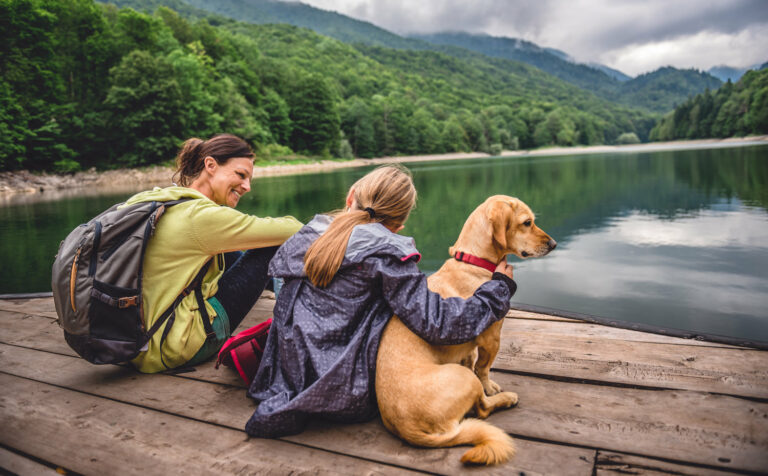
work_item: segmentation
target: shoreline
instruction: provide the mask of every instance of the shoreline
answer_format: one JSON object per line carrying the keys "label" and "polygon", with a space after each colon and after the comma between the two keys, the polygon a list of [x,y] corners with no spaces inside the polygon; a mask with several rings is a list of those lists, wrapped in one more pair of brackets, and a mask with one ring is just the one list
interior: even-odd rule
{"label": "shoreline", "polygon": [[[569,147],[552,147],[540,149],[519,151],[504,151],[497,157],[482,152],[386,157],[367,159],[354,159],[342,161],[326,160],[305,164],[280,164],[254,167],[253,178],[323,172],[328,172],[343,168],[360,167],[390,163],[405,163],[459,160],[494,157],[517,158],[614,153],[622,153],[733,147],[755,145],[768,145],[768,135],[735,138],[691,140],[624,145],[608,145]],[[154,166],[144,169],[122,169],[106,171],[89,170],[69,175],[46,174],[34,174],[28,171],[0,172],[0,205],[46,201],[67,196],[103,193],[107,188],[110,192],[121,191],[138,191],[142,186],[170,184],[173,171],[171,167]]]}

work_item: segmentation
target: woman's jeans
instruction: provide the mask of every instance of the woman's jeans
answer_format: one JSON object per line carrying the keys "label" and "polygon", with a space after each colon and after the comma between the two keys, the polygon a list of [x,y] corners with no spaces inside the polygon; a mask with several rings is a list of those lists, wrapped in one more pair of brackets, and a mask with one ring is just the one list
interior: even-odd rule
{"label": "woman's jeans", "polygon": [[225,271],[219,280],[217,293],[207,301],[217,310],[217,315],[212,324],[216,334],[216,339],[209,338],[193,358],[186,365],[194,365],[207,359],[216,353],[230,336],[231,332],[239,325],[256,302],[271,279],[267,274],[269,263],[279,247],[268,247],[248,250],[244,252],[232,252],[224,254],[225,266]]}

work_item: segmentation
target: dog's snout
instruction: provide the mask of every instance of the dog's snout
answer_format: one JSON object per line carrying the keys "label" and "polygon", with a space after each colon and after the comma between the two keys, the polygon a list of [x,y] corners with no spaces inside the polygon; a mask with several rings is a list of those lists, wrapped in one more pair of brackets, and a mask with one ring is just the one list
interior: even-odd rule
{"label": "dog's snout", "polygon": [[547,244],[549,248],[550,251],[555,249],[557,245],[557,243],[554,239],[550,239]]}

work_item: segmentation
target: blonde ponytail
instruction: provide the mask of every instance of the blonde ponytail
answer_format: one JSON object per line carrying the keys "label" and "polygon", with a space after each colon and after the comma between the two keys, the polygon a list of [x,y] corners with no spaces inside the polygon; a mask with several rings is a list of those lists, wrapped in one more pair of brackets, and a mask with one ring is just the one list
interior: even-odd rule
{"label": "blonde ponytail", "polygon": [[343,262],[349,238],[355,226],[368,223],[379,222],[391,229],[395,229],[405,223],[415,203],[417,194],[409,171],[401,166],[388,165],[377,168],[360,179],[350,189],[355,191],[353,209],[334,213],[333,221],[324,234],[319,237],[309,248],[304,258],[304,270],[311,283],[322,288],[328,286]]}

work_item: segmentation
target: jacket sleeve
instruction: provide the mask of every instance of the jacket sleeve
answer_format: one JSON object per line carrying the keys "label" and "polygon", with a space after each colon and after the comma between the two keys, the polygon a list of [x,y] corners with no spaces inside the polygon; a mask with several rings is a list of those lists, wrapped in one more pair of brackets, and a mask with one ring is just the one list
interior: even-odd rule
{"label": "jacket sleeve", "polygon": [[210,201],[199,200],[190,211],[189,229],[193,240],[204,253],[211,255],[231,251],[274,246],[279,246],[302,227],[302,223],[290,216],[277,218],[259,217],[246,214],[225,206],[219,206]]}
{"label": "jacket sleeve", "polygon": [[513,280],[493,279],[485,283],[476,290],[473,296],[466,300],[458,297],[444,298],[428,289],[426,276],[421,272],[413,261],[400,262],[393,259],[389,262],[383,264],[381,271],[383,294],[391,309],[409,329],[428,342],[437,345],[450,345],[464,343],[478,336],[492,324],[505,316],[509,309],[509,301],[514,293],[516,286]]}

